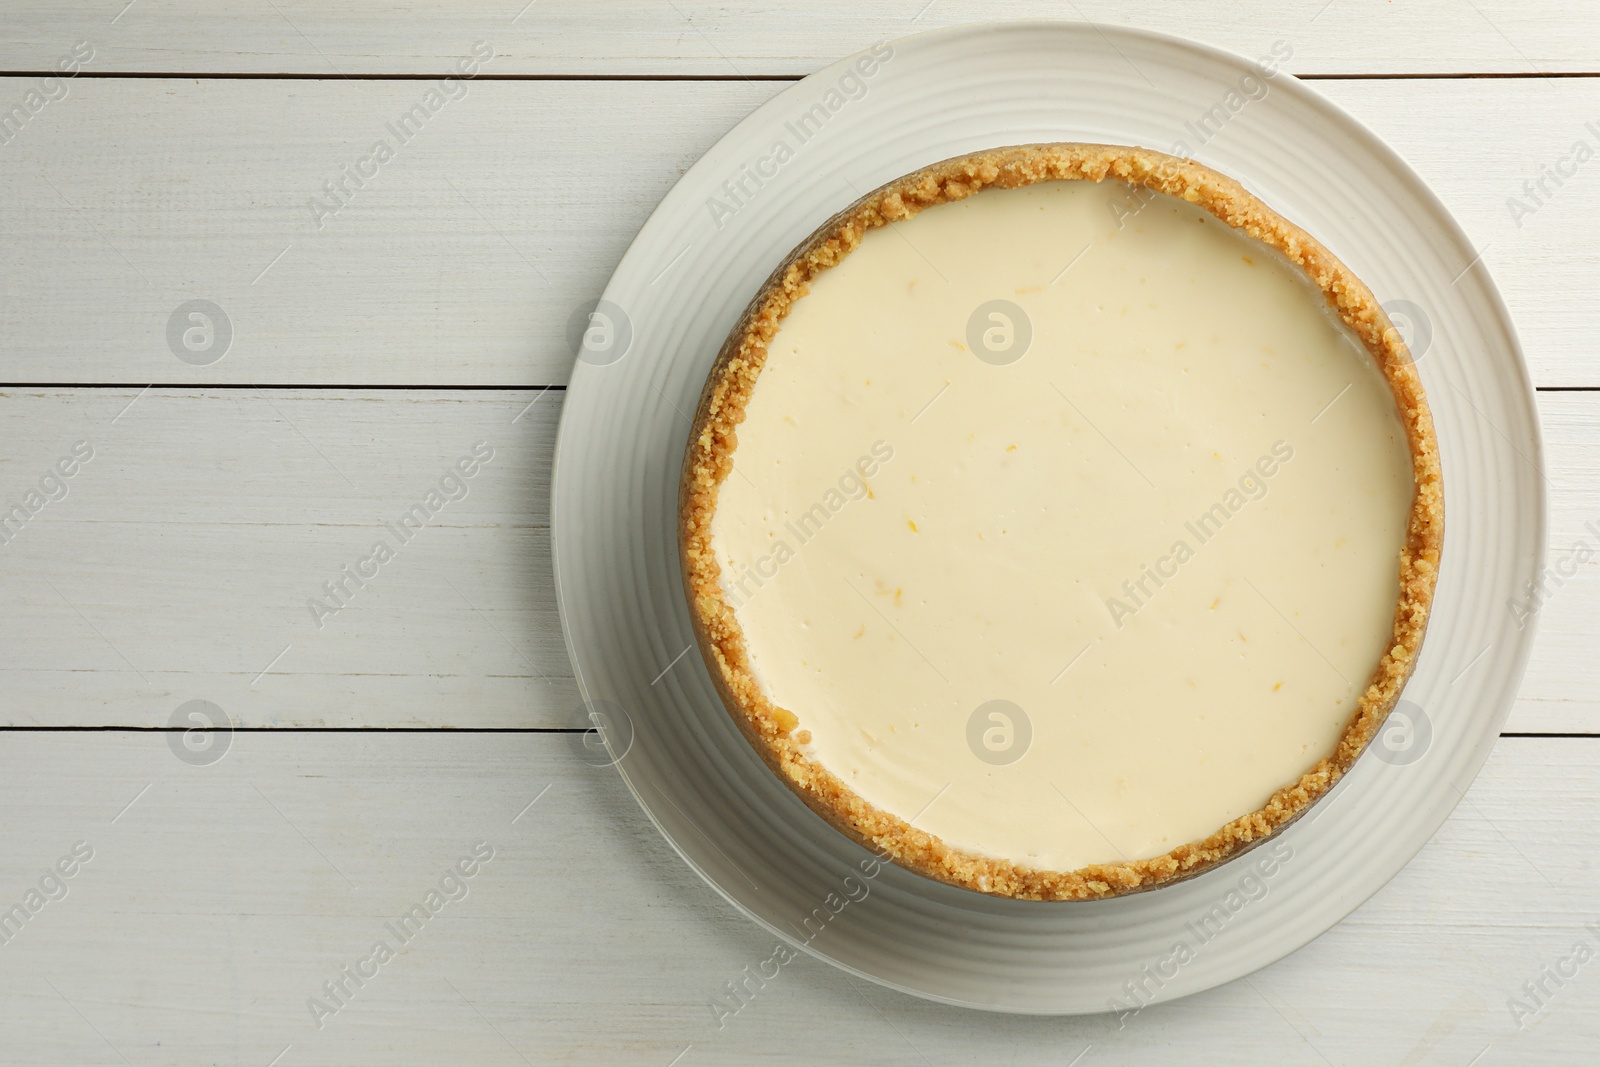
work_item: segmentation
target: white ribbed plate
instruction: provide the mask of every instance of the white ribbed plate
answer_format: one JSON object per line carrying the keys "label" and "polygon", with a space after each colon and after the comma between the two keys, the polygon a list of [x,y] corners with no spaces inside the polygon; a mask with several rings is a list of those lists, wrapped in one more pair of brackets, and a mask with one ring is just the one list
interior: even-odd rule
{"label": "white ribbed plate", "polygon": [[[900,40],[857,97],[841,92],[821,129],[802,145],[791,124],[839,87],[854,61],[844,60],[783,92],[733,129],[683,177],[640,232],[604,294],[632,326],[626,353],[584,351],[567,390],[553,483],[554,570],[569,653],[584,696],[623,708],[634,732],[619,769],[663,834],[716,889],[778,936],[797,943],[808,937],[802,919],[824,909],[806,949],[852,972],[919,995],[975,1007],[1031,1013],[1103,1012],[1134,978],[1158,1001],[1203,990],[1271,963],[1327,930],[1390,879],[1442,824],[1486,758],[1516,691],[1531,640],[1505,606],[1542,563],[1544,511],[1540,440],[1529,380],[1504,305],[1470,243],[1424,183],[1375,136],[1302,84],[1280,74],[1203,146],[1187,127],[1255,70],[1242,58],[1157,34],[1071,23],[1019,23],[950,29]],[[711,362],[736,319],[773,267],[820,223],[865,191],[938,160],[995,146],[1048,141],[1122,142],[1170,151],[1178,141],[1317,236],[1384,300],[1411,337],[1437,422],[1446,481],[1447,539],[1434,617],[1407,699],[1423,709],[1433,731],[1422,758],[1400,765],[1368,753],[1333,793],[1281,837],[1294,858],[1227,902],[1262,855],[1259,851],[1190,881],[1128,898],[1082,903],[1029,903],[982,897],[885,865],[865,897],[831,913],[823,904],[868,854],[814,817],[758,759],[722,708],[692,643],[675,542],[678,477],[692,414]],[[765,180],[731,215],[708,206],[748,169]],[[1190,925],[1222,903],[1221,934],[1202,943]],[[1186,964],[1161,963],[1181,940],[1194,951]],[[795,151],[781,166],[766,163],[780,139]]]}

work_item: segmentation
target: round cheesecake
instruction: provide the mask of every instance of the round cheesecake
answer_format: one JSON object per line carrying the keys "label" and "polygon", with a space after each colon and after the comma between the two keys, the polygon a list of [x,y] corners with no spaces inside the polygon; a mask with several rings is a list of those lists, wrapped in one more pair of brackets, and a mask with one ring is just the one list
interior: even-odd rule
{"label": "round cheesecake", "polygon": [[1287,826],[1345,773],[1384,722],[1416,660],[1433,595],[1443,528],[1442,484],[1431,418],[1409,352],[1368,289],[1323,247],[1232,180],[1192,161],[1118,146],[1066,144],[1007,148],[935,165],[875,190],[820,228],[763,285],[716,360],[694,421],[681,486],[682,565],[700,647],[728,711],[769,765],[815,811],[859,843],[919,873],[976,891],[1031,900],[1090,899],[1150,888],[1198,873]]}

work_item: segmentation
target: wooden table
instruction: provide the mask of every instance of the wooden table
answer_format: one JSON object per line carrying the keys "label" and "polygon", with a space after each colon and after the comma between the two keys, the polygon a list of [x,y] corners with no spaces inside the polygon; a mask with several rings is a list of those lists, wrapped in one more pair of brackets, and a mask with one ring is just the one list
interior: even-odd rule
{"label": "wooden table", "polygon": [[[1288,5],[1026,0],[709,4],[691,0],[372,2],[347,15],[310,0],[8,0],[0,20],[0,506],[25,505],[0,545],[1,904],[0,961],[0,1061],[9,1064],[391,1064],[1012,1063],[1509,1064],[1594,1062],[1600,1033],[1600,655],[1600,300],[1600,161],[1572,156],[1576,141],[1600,151],[1600,16],[1559,0],[1296,0]],[[1476,242],[1517,318],[1539,394],[1548,448],[1553,580],[1533,661],[1501,744],[1445,828],[1392,884],[1317,942],[1251,978],[1128,1020],[1011,1018],[943,1008],[885,990],[803,957],[719,1026],[713,1004],[773,940],[697,879],[652,828],[612,770],[590,768],[573,751],[577,693],[561,643],[551,581],[548,500],[551,451],[569,369],[568,319],[600,289],[637,228],[675,179],[733,123],[797,78],[871,42],[954,22],[1058,15],[1132,23],[1255,54],[1290,41],[1288,66],[1385,137],[1430,181]],[[483,440],[493,457],[374,577],[348,580],[373,543]],[[205,746],[178,730],[211,714],[236,724]],[[391,159],[374,160],[372,145],[410,115]],[[477,78],[440,82],[478,50]]]}

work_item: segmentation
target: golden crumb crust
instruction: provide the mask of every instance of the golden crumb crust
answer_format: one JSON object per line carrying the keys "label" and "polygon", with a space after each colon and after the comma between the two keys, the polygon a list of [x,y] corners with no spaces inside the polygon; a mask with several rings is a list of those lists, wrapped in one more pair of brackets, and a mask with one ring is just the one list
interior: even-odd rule
{"label": "golden crumb crust", "polygon": [[[792,253],[765,283],[718,354],[695,415],[680,484],[681,562],[698,644],[727,709],[759,754],[811,809],[853,840],[919,874],[971,890],[1025,900],[1085,900],[1121,895],[1189,878],[1261,842],[1299,816],[1342,777],[1378,732],[1413,669],[1431,609],[1443,537],[1442,477],[1431,415],[1409,351],[1369,289],[1315,239],[1277,214],[1234,180],[1191,160],[1139,148],[1093,144],[1062,143],[1007,147],[941,162],[880,187],[832,218]],[[989,188],[1014,188],[1045,181],[1111,179],[1165,193],[1202,207],[1224,223],[1280,251],[1312,280],[1374,358],[1393,392],[1412,454],[1415,494],[1405,545],[1399,556],[1399,594],[1390,643],[1334,751],[1271,796],[1264,806],[1221,827],[1208,837],[1150,859],[1094,865],[1071,871],[1040,869],[964,851],[863,800],[839,778],[803,752],[796,714],[769,701],[753,677],[740,623],[724,597],[710,533],[720,485],[730,472],[740,424],[770,343],[791,306],[808,292],[810,282],[852,252],[867,231]]]}

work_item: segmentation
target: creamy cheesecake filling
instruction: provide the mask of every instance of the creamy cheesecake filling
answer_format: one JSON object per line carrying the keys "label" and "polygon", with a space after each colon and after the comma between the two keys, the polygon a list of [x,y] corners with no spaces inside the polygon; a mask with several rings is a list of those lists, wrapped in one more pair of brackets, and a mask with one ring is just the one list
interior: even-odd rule
{"label": "creamy cheesecake filling", "polygon": [[1066,181],[987,191],[873,231],[788,311],[749,399],[710,529],[726,598],[740,622],[754,677],[770,701],[796,714],[804,750],[869,802],[966,851],[1057,871],[1158,856],[1256,809],[1334,748],[1393,633],[1398,565],[1414,490],[1409,451],[1390,388],[1315,285],[1277,253],[1187,202],[1114,182]]}

